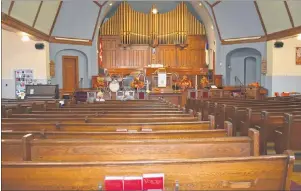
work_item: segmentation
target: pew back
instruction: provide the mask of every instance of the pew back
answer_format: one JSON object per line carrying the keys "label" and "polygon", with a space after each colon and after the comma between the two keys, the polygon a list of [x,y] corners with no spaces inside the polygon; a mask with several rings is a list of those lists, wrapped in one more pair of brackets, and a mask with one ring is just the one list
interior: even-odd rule
{"label": "pew back", "polygon": [[[275,156],[243,157],[192,159],[146,161],[92,162],[54,162],[50,163],[28,162],[2,162],[2,190],[99,190],[104,184],[104,180],[105,176],[140,176],[146,173],[164,173],[164,184],[165,190],[248,190],[289,190],[290,184],[290,178],[294,161],[293,155],[284,154]],[[180,186],[175,188],[176,183]]]}

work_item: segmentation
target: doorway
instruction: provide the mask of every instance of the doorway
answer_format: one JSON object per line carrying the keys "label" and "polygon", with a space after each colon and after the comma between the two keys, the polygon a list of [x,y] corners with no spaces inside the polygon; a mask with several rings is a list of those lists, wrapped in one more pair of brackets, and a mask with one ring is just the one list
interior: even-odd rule
{"label": "doorway", "polygon": [[226,72],[225,70],[226,75],[225,80],[226,78],[226,85],[234,86],[247,85],[254,82],[258,82],[261,83],[261,54],[258,50],[251,48],[239,48],[233,50],[227,54],[226,59]]}
{"label": "doorway", "polygon": [[251,83],[256,82],[257,78],[256,80],[256,58],[254,57],[248,57],[244,59],[244,85],[246,86]]}
{"label": "doorway", "polygon": [[78,70],[78,57],[76,56],[62,56],[63,76],[63,90],[66,92],[73,92],[74,90],[78,88],[79,75]]}

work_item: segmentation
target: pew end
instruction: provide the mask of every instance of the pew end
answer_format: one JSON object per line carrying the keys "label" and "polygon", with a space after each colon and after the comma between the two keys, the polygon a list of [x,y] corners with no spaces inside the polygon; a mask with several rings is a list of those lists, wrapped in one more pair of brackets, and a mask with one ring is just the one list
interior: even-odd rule
{"label": "pew end", "polygon": [[213,115],[208,115],[209,123],[209,128],[211,129],[215,129],[216,128],[215,125],[215,116]]}
{"label": "pew end", "polygon": [[233,135],[233,126],[231,122],[227,121],[224,122],[224,127],[227,133],[227,135],[232,137]]}
{"label": "pew end", "polygon": [[285,190],[290,190],[290,185],[292,178],[294,166],[295,160],[295,155],[293,151],[291,150],[286,150],[285,149],[284,154],[288,156],[287,172],[286,181],[286,185]]}
{"label": "pew end", "polygon": [[31,161],[31,142],[33,139],[33,135],[31,134],[26,134],[28,135],[24,135],[22,138],[22,144],[23,150],[22,148],[23,156],[23,160],[26,161]]}
{"label": "pew end", "polygon": [[250,128],[248,132],[248,136],[252,139],[253,143],[252,150],[252,154],[253,156],[257,156],[261,155],[259,153],[259,131],[258,131],[254,129]]}
{"label": "pew end", "polygon": [[202,121],[202,113],[201,112],[197,112],[196,114],[198,121]]}

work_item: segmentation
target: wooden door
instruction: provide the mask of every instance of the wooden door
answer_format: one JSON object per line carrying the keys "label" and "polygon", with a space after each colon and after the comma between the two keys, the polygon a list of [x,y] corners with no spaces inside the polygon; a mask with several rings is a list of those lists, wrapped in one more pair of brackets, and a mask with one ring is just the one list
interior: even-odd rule
{"label": "wooden door", "polygon": [[78,57],[76,56],[63,56],[62,60],[63,72],[63,87],[64,91],[73,91],[78,88],[79,79],[78,74]]}

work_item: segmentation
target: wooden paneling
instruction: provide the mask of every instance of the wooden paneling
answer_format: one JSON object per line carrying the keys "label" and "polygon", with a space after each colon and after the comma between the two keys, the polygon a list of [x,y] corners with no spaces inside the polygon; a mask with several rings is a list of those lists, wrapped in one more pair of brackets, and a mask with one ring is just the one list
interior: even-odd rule
{"label": "wooden paneling", "polygon": [[141,68],[145,67],[150,64],[162,64],[166,67],[177,68],[205,68],[205,38],[202,36],[188,36],[188,45],[185,49],[181,49],[181,48],[175,45],[160,45],[156,48],[155,59],[151,61],[151,54],[152,56],[151,48],[147,45],[132,45],[128,47],[124,48],[120,46],[120,40],[119,36],[103,36],[103,63],[104,67],[108,69],[121,68]]}
{"label": "wooden paneling", "polygon": [[117,60],[116,56],[117,56],[116,52],[118,47],[118,39],[115,37],[106,37],[108,38],[103,38],[102,42],[103,50],[103,59],[104,67],[109,68],[116,68],[117,66]]}
{"label": "wooden paneling", "polygon": [[162,45],[157,48],[157,52],[156,58],[157,56],[157,62],[158,64],[162,64],[166,67],[176,67],[176,47],[173,45]]}

